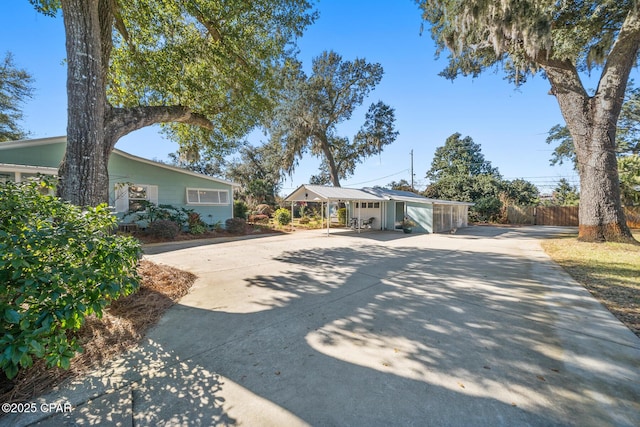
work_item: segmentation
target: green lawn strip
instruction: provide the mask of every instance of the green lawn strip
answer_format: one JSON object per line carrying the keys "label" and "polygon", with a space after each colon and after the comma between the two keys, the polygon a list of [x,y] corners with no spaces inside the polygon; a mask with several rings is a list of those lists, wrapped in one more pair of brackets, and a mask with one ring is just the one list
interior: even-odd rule
{"label": "green lawn strip", "polygon": [[[600,244],[579,242],[573,237],[553,239],[543,241],[542,246],[549,256],[566,270],[571,276],[588,290],[612,312],[615,316],[629,327],[636,335],[640,336],[640,245],[613,243]],[[633,230],[634,237],[640,241],[640,230]]]}

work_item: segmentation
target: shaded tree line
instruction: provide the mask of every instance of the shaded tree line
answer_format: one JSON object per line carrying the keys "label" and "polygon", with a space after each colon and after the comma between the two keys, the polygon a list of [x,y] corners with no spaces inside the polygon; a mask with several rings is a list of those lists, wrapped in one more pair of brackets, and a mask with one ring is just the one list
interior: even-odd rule
{"label": "shaded tree line", "polygon": [[426,177],[430,182],[423,195],[430,198],[471,202],[476,203],[470,210],[470,219],[480,221],[499,221],[505,219],[506,205],[513,204],[525,206],[538,204],[540,194],[536,186],[524,179],[508,180],[503,179],[497,168],[493,167],[490,161],[486,160],[481,151],[481,146],[473,141],[470,136],[462,137],[460,133],[455,133],[446,139],[444,145],[436,149],[430,168],[427,172]]}

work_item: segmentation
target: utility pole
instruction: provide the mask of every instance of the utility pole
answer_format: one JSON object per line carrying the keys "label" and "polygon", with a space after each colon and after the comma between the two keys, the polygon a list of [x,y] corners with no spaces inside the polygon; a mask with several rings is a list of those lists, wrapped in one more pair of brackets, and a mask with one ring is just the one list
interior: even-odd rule
{"label": "utility pole", "polygon": [[411,159],[411,171],[410,169],[411,177],[411,190],[414,191],[414,181],[413,162],[413,148],[410,153]]}

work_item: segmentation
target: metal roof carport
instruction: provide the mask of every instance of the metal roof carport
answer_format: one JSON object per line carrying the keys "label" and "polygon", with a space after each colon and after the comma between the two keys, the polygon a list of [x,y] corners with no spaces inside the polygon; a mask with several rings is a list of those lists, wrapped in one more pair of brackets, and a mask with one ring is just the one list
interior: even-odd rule
{"label": "metal roof carport", "polygon": [[[292,203],[292,218],[293,216],[293,202],[320,202],[328,204],[332,202],[360,202],[358,209],[362,206],[362,202],[381,202],[381,229],[396,229],[397,218],[390,219],[389,215],[394,215],[390,208],[400,202],[403,210],[402,215],[410,218],[419,225],[422,230],[429,233],[448,231],[454,228],[466,227],[468,223],[468,207],[473,206],[473,203],[446,200],[431,199],[412,192],[379,188],[371,188],[357,189],[311,185],[301,185],[284,200]],[[328,236],[331,222],[327,221],[327,234]],[[393,222],[393,227],[388,227],[389,222]],[[357,219],[360,221],[360,214]]]}
{"label": "metal roof carport", "polygon": [[[331,202],[367,202],[371,201],[384,202],[386,199],[377,195],[358,189],[335,187],[331,187],[315,185],[301,185],[288,196],[284,202],[292,202],[292,219],[293,217],[293,202],[321,202],[323,205],[322,211],[324,216],[324,202],[328,207]],[[329,213],[327,209],[327,236],[330,232],[330,222]],[[361,230],[358,227],[358,232]]]}

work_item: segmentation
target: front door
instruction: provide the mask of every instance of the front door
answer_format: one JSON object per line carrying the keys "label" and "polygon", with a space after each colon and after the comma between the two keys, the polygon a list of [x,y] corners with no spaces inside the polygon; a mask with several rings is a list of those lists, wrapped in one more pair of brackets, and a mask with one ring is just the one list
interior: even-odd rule
{"label": "front door", "polygon": [[395,202],[395,227],[393,227],[397,230],[402,229],[402,223],[404,219],[405,215],[405,203],[403,202]]}

